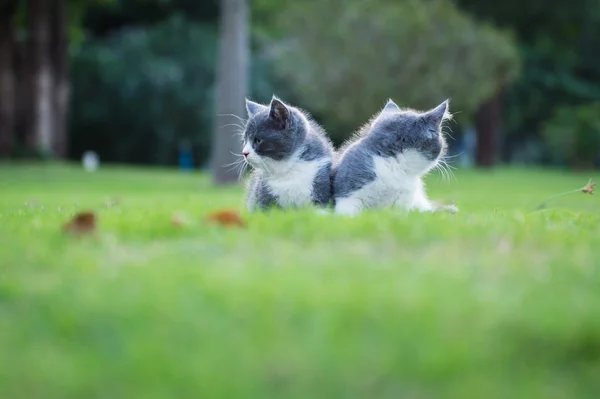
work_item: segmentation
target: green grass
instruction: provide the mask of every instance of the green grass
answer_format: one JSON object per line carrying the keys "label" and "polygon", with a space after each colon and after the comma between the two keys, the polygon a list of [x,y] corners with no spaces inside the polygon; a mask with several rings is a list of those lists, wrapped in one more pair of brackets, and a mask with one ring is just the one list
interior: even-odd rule
{"label": "green grass", "polygon": [[[457,171],[457,180],[443,183],[437,174],[426,179],[432,198],[458,202],[460,214],[406,214],[390,211],[370,212],[350,220],[308,211],[246,215],[240,188],[213,189],[206,176],[165,170],[108,168],[92,175],[67,166],[4,166],[0,166],[0,398],[451,398],[598,398],[600,394],[600,202],[597,196],[576,194],[558,199],[540,214],[527,211],[550,195],[582,186],[599,175],[502,168],[492,172]],[[60,228],[77,210],[97,210],[100,229],[95,237],[74,238],[63,234]],[[246,229],[229,229],[203,223],[202,218],[213,210],[232,207],[241,210],[249,225]],[[185,213],[192,223],[179,229],[171,223],[173,213]],[[117,195],[120,204],[106,207],[105,203]]]}

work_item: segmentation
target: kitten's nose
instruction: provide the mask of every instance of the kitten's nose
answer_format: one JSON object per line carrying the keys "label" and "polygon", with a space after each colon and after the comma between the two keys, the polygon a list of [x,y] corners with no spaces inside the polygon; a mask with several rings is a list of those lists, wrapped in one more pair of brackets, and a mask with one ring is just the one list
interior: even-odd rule
{"label": "kitten's nose", "polygon": [[242,154],[243,154],[245,158],[246,157],[250,154],[249,153],[248,151],[244,151]]}

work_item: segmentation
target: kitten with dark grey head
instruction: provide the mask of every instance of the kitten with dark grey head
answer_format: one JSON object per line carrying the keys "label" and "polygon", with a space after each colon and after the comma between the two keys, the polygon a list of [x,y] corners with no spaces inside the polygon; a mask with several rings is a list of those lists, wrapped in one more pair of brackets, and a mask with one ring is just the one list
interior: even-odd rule
{"label": "kitten with dark grey head", "polygon": [[273,206],[281,208],[295,208],[316,205],[325,208],[330,202],[332,197],[331,180],[331,170],[334,149],[331,141],[327,138],[323,129],[303,110],[286,104],[274,95],[269,106],[246,100],[246,106],[249,118],[245,126],[242,151],[245,161],[254,168],[248,187],[248,207],[250,211],[257,209],[266,209]]}
{"label": "kitten with dark grey head", "polygon": [[374,117],[341,149],[334,165],[333,184],[335,211],[339,214],[353,216],[368,208],[399,207],[406,210],[429,211],[444,210],[454,213],[459,210],[453,206],[437,207],[427,198],[422,177],[438,164],[446,149],[446,143],[442,133],[442,125],[444,121],[451,118],[448,108],[448,99],[430,111],[422,112],[399,107],[390,99],[381,112]]}

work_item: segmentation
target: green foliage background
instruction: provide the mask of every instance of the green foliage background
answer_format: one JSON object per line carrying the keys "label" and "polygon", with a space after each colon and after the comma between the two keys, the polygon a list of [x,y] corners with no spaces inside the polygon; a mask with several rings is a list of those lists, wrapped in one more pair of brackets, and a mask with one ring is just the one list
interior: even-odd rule
{"label": "green foliage background", "polygon": [[448,97],[452,98],[451,110],[460,110],[462,120],[468,121],[480,104],[497,93],[500,88],[514,80],[519,70],[519,55],[510,35],[475,21],[464,14],[450,0],[409,0],[398,2],[386,0],[357,1],[341,0],[308,0],[303,2],[288,2],[276,9],[273,19],[285,34],[283,39],[275,38],[282,50],[277,54],[277,66],[306,104],[321,114],[324,123],[337,141],[342,140],[364,123],[392,97],[400,106],[422,109],[432,109]]}
{"label": "green foliage background", "polygon": [[600,102],[576,106],[567,106],[558,108],[544,126],[541,134],[548,146],[555,161],[575,167],[588,167],[593,164],[600,152]]}
{"label": "green foliage background", "polygon": [[[361,125],[391,97],[404,106],[425,109],[451,97],[451,111],[458,111],[455,137],[473,122],[473,113],[481,103],[501,89],[503,94],[502,143],[505,161],[526,142],[534,142],[544,162],[558,163],[552,146],[540,132],[558,107],[583,105],[600,99],[600,0],[583,0],[575,5],[565,0],[485,2],[470,0],[318,0],[295,1],[252,0],[251,5],[252,63],[250,97],[266,103],[274,93],[310,111],[339,143]],[[204,165],[214,128],[234,120],[215,116],[213,108],[219,0],[107,0],[88,2],[72,1],[72,69],[74,88],[70,156],[78,158],[84,149],[98,149],[104,159],[164,164],[175,163],[178,144],[183,138],[193,144],[197,165]],[[147,149],[137,148],[142,139]]]}
{"label": "green foliage background", "polygon": [[73,94],[71,126],[72,131],[86,133],[71,135],[71,149],[76,155],[91,147],[102,154],[106,161],[171,164],[176,160],[178,147],[183,140],[189,142],[198,155],[207,152],[210,145],[210,135],[197,133],[202,130],[209,131],[213,117],[212,97],[214,77],[214,60],[216,56],[216,33],[214,29],[190,23],[182,17],[175,16],[148,29],[134,28],[123,30],[109,37],[89,42],[73,54]]}

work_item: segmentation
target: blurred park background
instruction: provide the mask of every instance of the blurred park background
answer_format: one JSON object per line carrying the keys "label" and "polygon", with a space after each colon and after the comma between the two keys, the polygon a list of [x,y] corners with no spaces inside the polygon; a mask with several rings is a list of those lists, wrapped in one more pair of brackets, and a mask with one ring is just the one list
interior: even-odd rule
{"label": "blurred park background", "polygon": [[244,97],[267,103],[274,94],[312,113],[338,145],[391,98],[403,106],[427,109],[451,97],[451,111],[456,112],[450,143],[456,166],[490,167],[500,164],[537,164],[579,169],[598,167],[600,144],[600,0],[508,0],[502,1],[460,0],[2,0],[0,14],[0,158],[22,159],[47,158],[79,160],[85,151],[96,151],[102,162],[145,165],[165,165],[213,169],[213,178],[222,183],[237,180],[237,171],[219,167],[235,160],[230,152],[239,152],[239,142],[233,137],[238,128],[236,116],[245,117]]}
{"label": "blurred park background", "polygon": [[[600,171],[600,0],[0,0],[0,398],[303,398],[428,398],[600,399],[600,202],[591,193]],[[267,103],[274,94],[310,112],[339,145],[390,99],[403,106],[427,110],[449,97],[455,117],[449,142],[457,183],[429,177],[427,190],[433,200],[459,205],[460,214],[404,214],[385,209],[356,218],[332,219],[309,210],[247,214],[240,185],[214,186],[238,181],[238,171],[227,167],[241,147],[237,134],[246,115],[244,97]],[[226,228],[210,221],[215,212],[240,209],[244,228]],[[78,164],[87,151],[98,153],[102,167],[89,175]]]}

